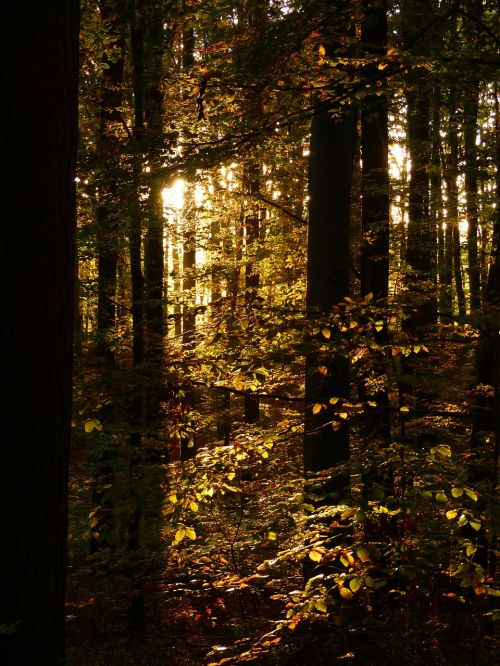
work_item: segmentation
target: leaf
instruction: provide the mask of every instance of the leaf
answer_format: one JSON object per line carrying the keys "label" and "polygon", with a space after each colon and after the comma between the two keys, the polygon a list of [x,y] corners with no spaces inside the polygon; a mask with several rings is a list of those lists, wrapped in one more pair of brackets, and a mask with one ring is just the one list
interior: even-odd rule
{"label": "leaf", "polygon": [[407,413],[411,410],[410,409],[408,406],[403,406],[400,408],[400,412]]}
{"label": "leaf", "polygon": [[184,528],[179,528],[176,533],[174,538],[177,543],[180,543],[182,540],[186,535],[186,529]]}
{"label": "leaf", "polygon": [[337,397],[333,397],[329,399],[329,403],[332,405],[334,405],[338,403],[339,402],[339,398]]}
{"label": "leaf", "polygon": [[233,472],[229,472],[227,475],[227,479],[230,481],[231,481],[235,478],[236,474],[234,471]]}
{"label": "leaf", "polygon": [[475,502],[478,500],[478,496],[476,492],[473,490],[469,488],[464,488],[465,494],[471,499]]}
{"label": "leaf", "polygon": [[457,517],[458,513],[458,511],[454,510],[450,510],[445,513],[447,520],[452,520]]}
{"label": "leaf", "polygon": [[373,292],[370,292],[364,296],[364,299],[365,303],[369,303],[373,298]]}
{"label": "leaf", "polygon": [[370,560],[370,555],[369,551],[366,547],[362,546],[360,546],[356,551],[358,557],[361,561],[362,562],[366,562]]}
{"label": "leaf", "polygon": [[193,501],[191,501],[189,505],[189,507],[193,512],[197,512],[199,507],[197,503]]}
{"label": "leaf", "polygon": [[463,488],[454,487],[453,489],[452,487],[451,493],[454,498],[458,498],[462,496],[464,491]]}
{"label": "leaf", "polygon": [[314,606],[318,611],[326,613],[327,611],[327,606],[324,600],[315,600],[314,602]]}
{"label": "leaf", "polygon": [[362,579],[358,576],[357,576],[355,577],[354,577],[350,580],[349,585],[350,588],[353,593],[357,592],[361,587],[362,583]]}
{"label": "leaf", "polygon": [[375,330],[378,332],[382,331],[384,327],[384,322],[381,320],[375,322]]}
{"label": "leaf", "polygon": [[99,420],[95,419],[87,419],[84,424],[84,429],[86,433],[91,433],[94,429],[100,432],[103,430],[103,427]]}
{"label": "leaf", "polygon": [[320,44],[319,49],[318,47],[318,52],[321,57],[324,57],[326,54],[326,50],[324,45]]}
{"label": "leaf", "polygon": [[315,562],[320,562],[323,556],[323,552],[318,549],[312,549],[308,554],[310,559]]}
{"label": "leaf", "polygon": [[168,501],[172,503],[173,504],[177,503],[177,496],[174,494],[173,494],[168,497]]}
{"label": "leaf", "polygon": [[476,531],[479,531],[481,528],[481,521],[478,519],[474,519],[469,521],[470,526]]}
{"label": "leaf", "polygon": [[186,527],[185,533],[188,538],[192,540],[195,540],[196,538],[196,533],[194,529],[195,528],[189,527],[187,529]]}
{"label": "leaf", "polygon": [[469,557],[470,557],[476,553],[477,547],[474,545],[471,544],[467,546],[466,551],[466,556]]}
{"label": "leaf", "polygon": [[323,328],[322,328],[321,332],[324,338],[329,339],[330,339],[331,335],[331,332],[329,328],[325,327]]}
{"label": "leaf", "polygon": [[340,412],[338,415],[341,419],[346,420],[348,417],[348,413],[346,412]]}
{"label": "leaf", "polygon": [[318,404],[314,404],[312,409],[312,413],[315,415],[317,414],[322,410],[323,406],[322,404],[316,403]]}
{"label": "leaf", "polygon": [[436,501],[440,503],[445,503],[448,501],[448,497],[447,496],[444,492],[440,491],[441,492],[437,492],[435,496]]}
{"label": "leaf", "polygon": [[269,540],[276,540],[277,538],[277,533],[273,531],[269,531],[267,536]]}
{"label": "leaf", "polygon": [[353,598],[353,594],[351,590],[345,587],[341,587],[339,591],[342,598],[346,600],[349,600]]}

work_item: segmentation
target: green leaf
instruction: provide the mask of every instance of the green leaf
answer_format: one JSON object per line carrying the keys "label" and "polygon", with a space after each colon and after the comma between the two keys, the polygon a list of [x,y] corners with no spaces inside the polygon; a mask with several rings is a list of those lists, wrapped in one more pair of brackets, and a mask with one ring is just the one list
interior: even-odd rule
{"label": "green leaf", "polygon": [[477,547],[474,545],[471,544],[467,546],[466,551],[466,556],[469,557],[470,557],[476,553]]}
{"label": "green leaf", "polygon": [[447,496],[444,492],[440,491],[441,492],[437,492],[435,496],[436,501],[440,503],[445,503],[448,501],[448,497]]}
{"label": "green leaf", "polygon": [[361,561],[362,562],[366,562],[370,560],[370,555],[369,551],[366,547],[362,546],[360,546],[356,551],[357,555]]}
{"label": "green leaf", "polygon": [[314,602],[314,606],[318,611],[326,613],[327,611],[327,606],[324,600],[315,600]]}
{"label": "green leaf", "polygon": [[352,592],[357,592],[361,587],[362,583],[362,579],[358,576],[356,576],[351,579],[349,583],[349,586]]}

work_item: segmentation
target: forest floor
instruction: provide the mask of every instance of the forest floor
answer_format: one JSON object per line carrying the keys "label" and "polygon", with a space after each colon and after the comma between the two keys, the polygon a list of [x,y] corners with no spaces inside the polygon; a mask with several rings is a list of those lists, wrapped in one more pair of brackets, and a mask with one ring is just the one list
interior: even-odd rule
{"label": "forest floor", "polygon": [[[292,542],[297,529],[283,518],[290,507],[280,508],[294,495],[301,496],[301,435],[293,433],[292,424],[301,420],[300,410],[290,410],[287,405],[275,404],[264,408],[266,432],[287,434],[275,448],[268,462],[245,478],[237,479],[241,491],[215,510],[208,505],[202,506],[193,521],[199,538],[172,547],[172,530],[160,525],[158,541],[151,549],[141,584],[144,596],[145,626],[140,632],[129,628],[129,610],[134,588],[130,565],[128,561],[106,561],[106,554],[89,555],[88,514],[92,510],[89,452],[84,439],[74,446],[71,465],[70,504],[69,569],[67,603],[68,666],[198,666],[219,662],[226,655],[234,654],[235,644],[242,653],[269,633],[283,616],[283,605],[276,594],[303,587],[302,568],[295,561],[271,581],[258,574],[258,565]],[[448,444],[458,451],[468,449],[470,436],[470,419],[454,418],[453,414],[470,412],[474,379],[471,369],[471,345],[451,330],[443,340],[433,342],[433,352],[420,363],[425,398],[415,398],[421,406],[428,400],[429,413],[394,419],[394,437],[431,445]],[[495,649],[490,637],[470,634],[470,652],[464,651],[462,639],[471,628],[459,613],[456,625],[439,626],[424,622],[422,640],[442,646],[434,661],[423,653],[418,657],[418,638],[411,662],[399,656],[396,647],[388,648],[396,656],[380,661],[369,655],[354,663],[348,651],[340,664],[403,666],[407,663],[455,666],[489,664]],[[298,630],[293,651],[273,657],[272,649],[257,664],[302,664],[329,664],[338,659],[318,660],[309,647],[308,636]],[[182,478],[186,470],[179,461],[163,466],[163,472],[170,480],[165,489],[166,496],[172,492],[172,480]],[[385,627],[381,642],[401,641],[397,627],[402,621],[395,606],[392,626]],[[256,434],[242,427],[235,435],[252,440]],[[210,456],[213,434],[200,442]],[[417,394],[419,390],[419,377],[413,377]],[[273,529],[271,539],[260,532]]]}

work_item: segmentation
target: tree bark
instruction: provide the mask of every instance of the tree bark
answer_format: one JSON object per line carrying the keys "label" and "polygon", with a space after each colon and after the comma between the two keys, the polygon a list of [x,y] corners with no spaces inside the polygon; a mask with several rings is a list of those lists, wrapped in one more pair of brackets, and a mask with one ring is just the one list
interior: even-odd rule
{"label": "tree bark", "polygon": [[[350,292],[351,257],[350,252],[350,218],[351,190],[356,128],[356,112],[350,107],[343,110],[340,118],[333,118],[329,102],[317,99],[312,120],[308,177],[309,211],[307,259],[307,286],[306,303],[310,318],[328,318],[334,309]],[[335,418],[329,403],[330,398],[348,399],[350,383],[348,358],[338,350],[334,350],[326,362],[327,373],[321,372],[322,359],[317,351],[318,341],[312,338],[306,360],[305,394],[306,400],[304,447],[304,468],[306,472],[317,472],[346,462],[349,458],[349,429],[346,422],[339,423],[336,431],[328,424]],[[350,475],[336,472],[325,486],[326,502],[338,500],[347,490]],[[332,28],[339,19],[345,21],[344,13],[350,4],[346,2],[334,9],[329,17]],[[319,412],[312,407],[317,404],[325,405]],[[333,50],[333,46],[328,44],[328,50]]]}
{"label": "tree bark", "polygon": [[75,170],[77,138],[78,46],[79,3],[72,0],[64,3],[47,2],[9,3],[2,22],[3,69],[1,121],[3,135],[2,182],[4,190],[1,200],[3,225],[1,249],[2,319],[0,338],[5,357],[2,362],[0,436],[3,445],[0,469],[0,500],[3,511],[0,553],[0,624],[13,632],[0,634],[1,662],[10,666],[54,666],[64,659],[64,604],[66,555],[68,454],[70,436],[75,258]]}

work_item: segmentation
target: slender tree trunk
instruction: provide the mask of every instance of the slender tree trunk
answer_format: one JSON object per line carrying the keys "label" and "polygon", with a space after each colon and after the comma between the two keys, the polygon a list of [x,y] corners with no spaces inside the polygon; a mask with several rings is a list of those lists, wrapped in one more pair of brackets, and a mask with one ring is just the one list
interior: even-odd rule
{"label": "slender tree trunk", "polygon": [[481,305],[480,274],[480,268],[478,254],[478,171],[476,141],[479,98],[479,82],[475,79],[468,88],[464,105],[464,135],[465,169],[466,209],[468,223],[467,240],[470,308],[472,312],[479,310]]}
{"label": "slender tree trunk", "polygon": [[[390,218],[388,152],[388,115],[386,94],[367,96],[361,104],[362,201],[361,225],[363,241],[361,259],[361,295],[373,294],[374,301],[381,306],[387,305],[389,281],[389,222]],[[387,2],[382,2],[375,7],[370,0],[363,0],[364,15],[361,32],[362,42],[370,55],[379,56],[385,53],[387,45]],[[374,400],[381,409],[377,414],[367,414],[365,418],[366,431],[367,436],[381,436],[387,445],[390,441],[390,429],[388,407],[387,389],[378,390],[373,396],[362,385],[361,390],[363,400]],[[384,375],[385,359],[378,357],[371,371],[378,376]],[[388,341],[386,321],[384,328],[375,334],[378,345],[385,345]],[[366,76],[373,77],[378,72],[375,63],[367,69]]]}
{"label": "slender tree trunk", "polygon": [[111,2],[102,2],[101,13],[103,20],[112,21],[114,35],[120,56],[113,60],[106,60],[101,91],[100,125],[98,143],[100,197],[97,210],[98,293],[97,312],[97,351],[104,390],[99,416],[103,429],[96,442],[94,457],[94,477],[92,485],[92,498],[93,508],[91,521],[90,550],[94,552],[103,547],[111,545],[114,537],[113,512],[110,489],[114,480],[114,451],[110,433],[114,417],[113,376],[116,364],[113,338],[116,333],[117,314],[116,307],[120,207],[116,190],[116,175],[121,170],[118,164],[120,144],[115,125],[120,121],[124,69],[122,27],[118,23],[118,18],[112,15]]}
{"label": "slender tree trunk", "polygon": [[430,207],[431,222],[435,227],[437,235],[437,270],[439,301],[439,313],[451,311],[451,301],[447,291],[445,261],[445,236],[443,226],[443,208],[441,156],[442,152],[441,139],[441,92],[439,82],[434,87],[432,102],[432,141],[430,183],[431,188]]}
{"label": "slender tree trunk", "polygon": [[0,467],[0,500],[3,511],[0,553],[0,660],[7,666],[54,666],[64,661],[64,647],[68,458],[70,434],[75,277],[75,172],[77,140],[78,42],[79,2],[72,0],[64,3],[9,3],[2,18],[1,35],[3,70],[1,117],[2,137],[2,238],[1,247],[2,320],[0,338],[3,353],[0,404],[0,440],[2,444],[2,461]]}
{"label": "slender tree trunk", "polygon": [[[139,180],[142,164],[142,150],[144,138],[144,26],[142,17],[137,13],[135,22],[131,29],[134,99],[134,153],[132,157],[133,202],[131,208],[129,232],[129,247],[132,301],[132,365],[135,370],[130,406],[130,433],[129,437],[130,455],[130,486],[131,510],[128,521],[128,547],[131,553],[137,553],[141,548],[140,533],[142,514],[142,499],[139,490],[142,459],[143,408],[144,398],[141,374],[143,370],[144,354],[144,280],[142,270],[142,217],[139,196]],[[142,630],[144,626],[144,601],[142,587],[137,579],[137,575],[133,572],[131,605],[129,609],[129,627],[134,630]]]}

